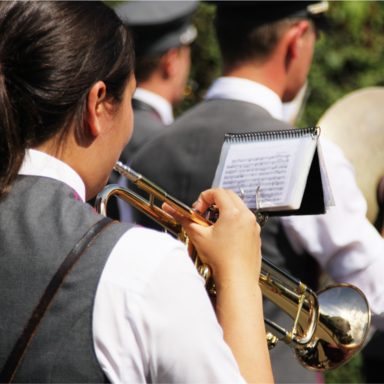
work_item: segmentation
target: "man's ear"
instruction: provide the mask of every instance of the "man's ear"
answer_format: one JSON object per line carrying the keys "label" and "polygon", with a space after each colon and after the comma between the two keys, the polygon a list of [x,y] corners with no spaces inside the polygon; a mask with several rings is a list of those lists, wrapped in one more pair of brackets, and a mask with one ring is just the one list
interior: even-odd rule
{"label": "man's ear", "polygon": [[300,49],[302,45],[302,39],[305,33],[309,30],[310,26],[310,22],[307,20],[303,20],[290,27],[285,36],[287,43],[286,65],[289,65],[290,60],[294,59],[298,57],[300,53]]}
{"label": "man's ear", "polygon": [[178,71],[180,51],[179,48],[171,48],[163,57],[163,70],[164,76],[169,77],[173,77],[177,72]]}
{"label": "man's ear", "polygon": [[87,108],[86,117],[89,127],[89,133],[94,137],[98,136],[102,129],[102,125],[101,122],[106,112],[106,86],[104,82],[100,81],[94,84],[89,93],[87,101]]}

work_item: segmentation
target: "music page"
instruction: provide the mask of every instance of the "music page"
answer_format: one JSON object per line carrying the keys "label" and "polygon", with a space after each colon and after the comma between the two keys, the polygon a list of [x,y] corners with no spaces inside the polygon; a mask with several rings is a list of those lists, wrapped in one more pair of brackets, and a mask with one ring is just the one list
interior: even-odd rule
{"label": "music page", "polygon": [[268,208],[272,210],[277,207],[280,209],[284,207],[293,208],[292,191],[290,183],[292,175],[295,154],[298,149],[300,139],[292,139],[284,141],[271,141],[231,144],[227,153],[220,180],[218,185],[226,189],[231,189],[240,196],[240,187],[245,193],[244,203],[251,209],[256,209],[256,189],[260,186],[259,195],[259,208]]}

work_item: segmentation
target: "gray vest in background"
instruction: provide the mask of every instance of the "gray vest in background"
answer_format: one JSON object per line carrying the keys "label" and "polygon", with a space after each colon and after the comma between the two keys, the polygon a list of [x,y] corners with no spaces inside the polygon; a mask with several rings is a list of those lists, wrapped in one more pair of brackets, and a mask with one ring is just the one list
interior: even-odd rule
{"label": "gray vest in background", "polygon": [[137,99],[132,99],[132,103],[134,115],[134,128],[132,136],[129,142],[121,154],[120,159],[124,164],[132,160],[133,156],[150,140],[163,130],[164,125],[159,114],[149,105]]}
{"label": "gray vest in background", "polygon": [[[292,129],[292,127],[272,117],[265,109],[247,102],[224,99],[212,99],[201,103],[184,114],[143,147],[133,159],[132,168],[158,185],[171,195],[189,206],[195,202],[201,192],[211,187],[219,160],[225,133],[241,133]],[[317,261],[307,254],[299,255],[295,253],[285,235],[280,219],[273,216],[261,232],[263,256],[309,285],[315,291],[319,272]],[[295,360],[289,347],[282,344],[270,352],[275,380],[278,383],[317,383],[316,375],[300,366]],[[264,300],[264,315],[280,325],[292,329],[293,320],[267,300]],[[135,210],[135,222],[148,227],[157,228],[153,221]],[[147,198],[146,194],[130,183],[128,187]]]}
{"label": "gray vest in background", "polygon": [[[129,142],[125,147],[122,152],[119,159],[123,164],[129,164],[137,151],[160,132],[164,126],[164,125],[158,113],[152,107],[145,103],[136,99],[132,99],[132,103],[134,115],[134,127],[132,136]],[[120,215],[116,196],[111,196],[108,203],[108,211],[107,213],[108,217],[114,220],[120,220]],[[112,171],[107,184],[118,184],[120,176],[118,172]],[[93,206],[95,202],[95,198],[88,202]]]}
{"label": "gray vest in background", "polygon": [[[49,178],[29,176],[19,176],[6,199],[0,205],[0,369],[3,365],[49,282],[67,254],[92,225],[101,219],[90,206],[74,199],[74,190],[65,184]],[[96,358],[93,346],[92,325],[92,316],[95,293],[102,270],[111,251],[117,241],[131,225],[115,224],[108,228],[95,241],[85,253],[68,276],[42,321],[22,361],[14,379],[14,383],[21,382],[106,382],[107,380]]]}

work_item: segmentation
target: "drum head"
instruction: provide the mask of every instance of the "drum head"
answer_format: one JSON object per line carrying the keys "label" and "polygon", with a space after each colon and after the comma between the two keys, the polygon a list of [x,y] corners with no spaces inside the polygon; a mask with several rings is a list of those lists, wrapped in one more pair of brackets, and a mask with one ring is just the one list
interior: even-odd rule
{"label": "drum head", "polygon": [[384,87],[372,87],[352,92],[341,99],[329,108],[321,118],[318,123],[321,129],[321,137],[325,137],[331,140],[342,149],[346,158],[351,162],[355,169],[357,184],[367,201],[368,206],[367,217],[372,224],[375,220],[378,210],[376,199],[376,189],[379,181],[384,173]]}

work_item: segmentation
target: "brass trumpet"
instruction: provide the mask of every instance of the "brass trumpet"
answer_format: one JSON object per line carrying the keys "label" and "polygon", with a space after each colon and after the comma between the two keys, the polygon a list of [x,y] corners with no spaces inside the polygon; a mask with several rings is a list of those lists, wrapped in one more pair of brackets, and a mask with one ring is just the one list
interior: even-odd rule
{"label": "brass trumpet", "polygon": [[[293,277],[269,261],[263,258],[259,282],[263,295],[294,319],[292,329],[288,331],[269,320],[265,319],[268,346],[273,349],[279,340],[293,348],[294,355],[301,365],[312,371],[328,371],[339,367],[351,359],[360,349],[367,335],[370,323],[370,312],[368,303],[363,293],[353,285],[339,284],[330,286],[316,294],[299,280]],[[184,243],[188,244],[188,239],[181,225],[164,211],[153,204],[155,197],[171,206],[180,213],[199,224],[207,227],[212,223],[189,207],[169,195],[162,189],[138,173],[118,162],[115,166],[115,170],[142,189],[150,194],[149,202],[135,193],[118,185],[109,185],[97,196],[95,206],[98,213],[106,216],[107,203],[110,196],[115,195],[147,215],[173,234]],[[190,254],[199,272],[205,280],[208,293],[214,296],[215,292],[214,283],[211,279],[209,266],[202,264],[192,244],[189,245]]]}

